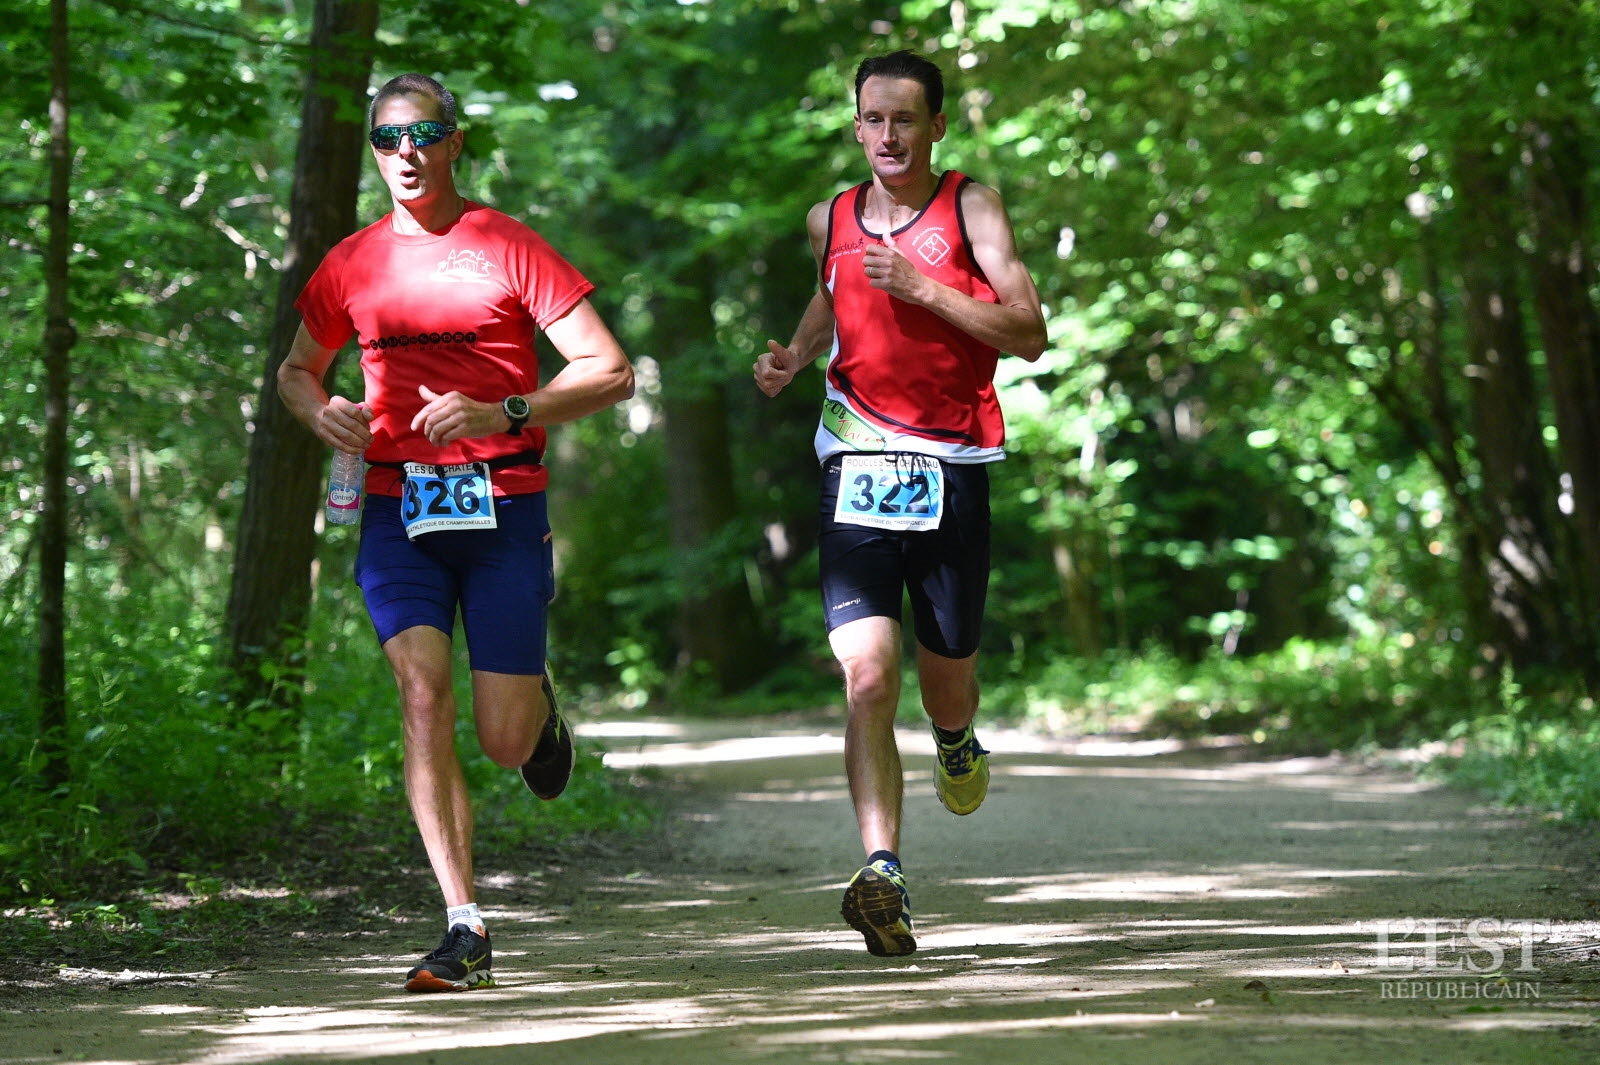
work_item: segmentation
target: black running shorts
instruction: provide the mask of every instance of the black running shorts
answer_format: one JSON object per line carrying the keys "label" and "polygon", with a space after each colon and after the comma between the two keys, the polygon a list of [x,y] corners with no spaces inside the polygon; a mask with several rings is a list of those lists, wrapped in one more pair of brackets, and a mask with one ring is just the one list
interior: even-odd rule
{"label": "black running shorts", "polygon": [[901,621],[903,594],[909,593],[916,637],[925,649],[948,658],[966,658],[977,651],[988,585],[990,558],[990,514],[987,464],[953,464],[926,456],[906,454],[893,459],[941,466],[945,485],[945,510],[938,529],[906,532],[841,523],[835,519],[841,476],[842,455],[831,456],[823,463],[820,502],[819,562],[824,616],[829,633],[845,623],[867,617],[887,617]]}

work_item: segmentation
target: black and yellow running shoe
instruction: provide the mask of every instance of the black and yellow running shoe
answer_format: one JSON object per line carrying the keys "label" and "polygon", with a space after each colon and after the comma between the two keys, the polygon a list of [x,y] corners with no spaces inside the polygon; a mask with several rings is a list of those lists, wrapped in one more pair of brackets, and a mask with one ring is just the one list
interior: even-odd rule
{"label": "black and yellow running shoe", "polygon": [[878,860],[858,871],[845,891],[840,913],[850,926],[864,936],[868,951],[875,956],[899,956],[911,954],[916,950],[909,900],[904,877],[899,865],[885,860]]}
{"label": "black and yellow running shoe", "polygon": [[485,930],[457,923],[448,929],[439,947],[425,956],[407,975],[405,989],[414,992],[442,992],[463,991],[496,986],[491,972],[492,956],[490,940]]}
{"label": "black and yellow running shoe", "polygon": [[936,791],[941,803],[951,812],[960,815],[970,814],[982,804],[986,796],[989,780],[988,752],[979,743],[970,724],[964,731],[961,741],[953,745],[947,745],[940,740],[935,728],[936,754]]}

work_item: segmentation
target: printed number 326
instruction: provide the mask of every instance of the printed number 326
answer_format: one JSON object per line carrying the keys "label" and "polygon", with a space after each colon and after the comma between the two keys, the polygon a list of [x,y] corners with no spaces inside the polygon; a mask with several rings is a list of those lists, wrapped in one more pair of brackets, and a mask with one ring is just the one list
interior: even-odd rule
{"label": "printed number 326", "polygon": [[420,484],[415,480],[408,480],[405,487],[404,520],[409,521],[415,520],[424,510],[423,493],[429,496],[425,508],[428,515],[443,516],[452,514],[473,515],[480,509],[481,501],[477,495],[472,492],[470,478],[460,478],[452,482],[441,479],[428,480]]}

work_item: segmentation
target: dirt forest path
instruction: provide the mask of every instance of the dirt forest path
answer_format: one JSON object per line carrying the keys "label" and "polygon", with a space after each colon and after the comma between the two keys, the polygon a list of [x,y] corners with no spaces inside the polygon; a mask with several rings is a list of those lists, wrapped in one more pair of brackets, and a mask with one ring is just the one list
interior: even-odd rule
{"label": "dirt forest path", "polygon": [[1334,758],[1264,759],[1245,749],[1173,750],[1162,744],[1068,743],[990,730],[995,778],[985,807],[966,819],[948,815],[933,796],[930,742],[906,732],[907,794],[904,845],[920,948],[909,958],[874,959],[838,917],[839,892],[860,858],[842,771],[838,722],[634,722],[580,727],[622,766],[653,766],[672,811],[659,840],[563,869],[479,867],[500,986],[471,994],[415,996],[399,990],[400,975],[436,938],[432,927],[313,941],[239,971],[105,981],[94,989],[0,1005],[0,1059],[7,1062],[224,1063],[324,1061],[609,1063],[886,1062],[908,1059],[963,1063],[1368,1062],[1600,1062],[1600,889],[1570,836],[1474,806],[1472,798]]}

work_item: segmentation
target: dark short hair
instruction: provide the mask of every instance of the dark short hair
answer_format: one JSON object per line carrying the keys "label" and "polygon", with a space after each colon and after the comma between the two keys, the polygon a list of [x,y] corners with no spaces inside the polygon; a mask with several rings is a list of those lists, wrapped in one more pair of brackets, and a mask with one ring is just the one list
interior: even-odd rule
{"label": "dark short hair", "polygon": [[940,114],[943,108],[944,86],[942,71],[936,64],[917,52],[904,49],[883,55],[870,57],[862,61],[856,72],[855,83],[856,106],[859,112],[861,89],[868,78],[874,76],[897,79],[911,79],[921,84],[930,115]]}
{"label": "dark short hair", "polygon": [[389,98],[406,95],[418,95],[432,98],[439,104],[441,121],[454,127],[457,123],[457,110],[455,95],[433,78],[417,73],[406,73],[391,79],[381,87],[370,102],[367,114],[367,123],[370,130],[379,105]]}

